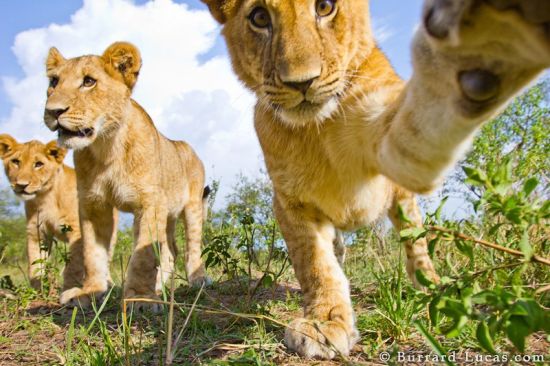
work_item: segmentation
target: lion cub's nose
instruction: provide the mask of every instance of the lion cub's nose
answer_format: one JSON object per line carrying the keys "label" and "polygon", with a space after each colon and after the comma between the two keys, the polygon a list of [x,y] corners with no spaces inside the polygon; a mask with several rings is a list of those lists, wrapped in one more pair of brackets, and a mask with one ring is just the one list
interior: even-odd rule
{"label": "lion cub's nose", "polygon": [[27,182],[23,182],[19,183],[18,181],[15,186],[15,191],[17,192],[21,192],[25,190],[28,187],[29,183]]}
{"label": "lion cub's nose", "polygon": [[66,112],[69,108],[68,107],[64,109],[46,109],[46,114],[51,117],[55,119],[58,119],[62,114]]}
{"label": "lion cub's nose", "polygon": [[295,82],[284,82],[285,85],[291,88],[299,91],[303,94],[306,94],[307,90],[309,89],[316,78],[313,78],[305,81]]}

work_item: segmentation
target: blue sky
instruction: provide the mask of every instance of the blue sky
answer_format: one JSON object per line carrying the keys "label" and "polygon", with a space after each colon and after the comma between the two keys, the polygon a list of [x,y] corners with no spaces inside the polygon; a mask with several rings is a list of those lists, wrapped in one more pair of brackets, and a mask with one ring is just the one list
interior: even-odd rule
{"label": "blue sky", "polygon": [[[9,133],[19,140],[39,139],[45,141],[56,138],[44,125],[42,119],[47,81],[44,74],[44,60],[50,46],[56,46],[67,58],[92,53],[99,54],[111,43],[118,40],[128,40],[140,48],[144,64],[133,96],[150,114],[161,132],[171,138],[185,140],[193,146],[204,162],[209,179],[221,180],[221,197],[228,193],[238,174],[255,175],[264,167],[259,146],[253,129],[252,116],[254,97],[242,87],[232,72],[224,43],[219,33],[220,28],[199,0],[157,0],[153,2],[142,0],[0,0],[0,133]],[[370,0],[374,31],[380,45],[400,75],[405,78],[410,77],[410,43],[421,12],[422,0]],[[5,186],[7,180],[1,174],[0,186]],[[70,157],[65,162],[72,165]]]}

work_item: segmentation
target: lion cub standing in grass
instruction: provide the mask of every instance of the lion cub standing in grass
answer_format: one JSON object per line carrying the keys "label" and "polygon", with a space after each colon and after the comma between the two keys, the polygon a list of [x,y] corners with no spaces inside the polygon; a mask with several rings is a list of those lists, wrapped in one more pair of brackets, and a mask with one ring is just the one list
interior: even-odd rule
{"label": "lion cub standing in grass", "polygon": [[[512,97],[550,65],[550,0],[425,0],[423,18],[412,43],[413,76],[407,84],[399,78],[373,38],[367,0],[204,0],[215,19],[221,23],[234,70],[247,87],[256,93],[255,126],[275,192],[274,209],[304,296],[304,316],[293,321],[287,329],[285,339],[290,348],[307,357],[334,358],[338,353],[347,355],[358,338],[348,281],[339,263],[343,251],[336,230],[349,230],[372,222],[387,213],[397,228],[423,224],[413,193],[426,193],[438,186],[446,172],[462,155],[479,127],[503,108]],[[426,239],[405,242],[408,275],[415,282],[415,271],[421,270],[434,280],[438,278],[428,253]],[[400,205],[411,221],[397,214]]]}
{"label": "lion cub standing in grass", "polygon": [[[66,154],[66,150],[57,146],[55,140],[45,144],[35,140],[24,143],[19,143],[9,135],[3,133],[0,137],[0,153],[10,185],[16,195],[24,200],[27,228],[28,275],[33,288],[40,288],[41,278],[44,274],[44,264],[40,263],[40,259],[46,259],[54,238],[69,244],[69,260],[63,272],[63,289],[66,290],[82,284],[84,273],[82,257],[82,244],[79,223],[75,170],[62,163]],[[40,250],[45,245],[47,250]]]}
{"label": "lion cub standing in grass", "polygon": [[47,126],[53,131],[57,131],[60,145],[73,149],[77,179],[81,225],[84,247],[85,278],[83,288],[68,289],[62,296],[61,303],[79,301],[87,306],[92,296],[101,296],[108,288],[110,239],[115,229],[113,218],[113,208],[134,214],[134,247],[125,278],[123,297],[157,299],[163,284],[173,270],[177,251],[175,235],[176,222],[179,217],[184,218],[187,248],[184,264],[190,284],[199,284],[207,280],[201,258],[201,241],[205,198],[207,191],[204,187],[204,169],[202,163],[190,146],[183,141],[172,141],[161,135],[146,112],[130,97],[141,66],[140,52],[130,43],[118,42],[113,44],[100,56],[89,55],[65,60],[56,48],[50,49],[46,64],[50,82],[44,118]]}

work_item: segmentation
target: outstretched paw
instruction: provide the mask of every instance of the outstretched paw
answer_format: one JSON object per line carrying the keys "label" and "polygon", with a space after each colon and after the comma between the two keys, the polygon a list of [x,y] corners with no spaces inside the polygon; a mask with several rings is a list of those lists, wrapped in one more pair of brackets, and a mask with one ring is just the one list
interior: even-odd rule
{"label": "outstretched paw", "polygon": [[488,62],[493,58],[510,61],[514,64],[523,63],[526,69],[533,67],[543,68],[550,66],[550,1],[546,0],[425,0],[423,22],[425,31],[435,43],[444,48],[453,48],[464,56],[474,59],[482,56],[483,61]]}
{"label": "outstretched paw", "polygon": [[464,117],[471,118],[484,116],[488,118],[491,113],[546,68],[550,66],[550,1],[546,0],[426,0],[424,5],[423,26],[418,38],[414,56],[418,63],[423,64],[423,72],[429,74],[433,68],[450,74],[449,85],[457,88],[458,98],[454,101]]}
{"label": "outstretched paw", "polygon": [[[424,25],[428,33],[433,37],[441,40],[451,38],[457,39],[462,31],[475,28],[480,26],[474,23],[484,20],[475,18],[479,16],[483,17],[488,15],[484,13],[488,8],[492,9],[492,14],[495,15],[509,16],[512,20],[513,17],[533,26],[540,26],[540,31],[549,35],[550,15],[550,3],[546,0],[426,0],[424,8]],[[492,19],[487,19],[489,23],[481,25],[489,29],[495,25],[490,23]]]}
{"label": "outstretched paw", "polygon": [[330,321],[322,322],[301,318],[293,320],[285,331],[285,343],[289,349],[295,351],[300,355],[307,358],[333,359],[338,355],[347,356],[358,339],[358,333],[354,328],[350,335],[344,325],[335,321]]}

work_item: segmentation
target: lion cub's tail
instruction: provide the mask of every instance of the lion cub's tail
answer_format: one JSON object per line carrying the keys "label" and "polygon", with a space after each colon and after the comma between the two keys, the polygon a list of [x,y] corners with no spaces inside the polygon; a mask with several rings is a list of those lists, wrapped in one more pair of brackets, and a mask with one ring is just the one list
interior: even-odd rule
{"label": "lion cub's tail", "polygon": [[209,197],[211,193],[211,189],[207,184],[203,190],[203,216],[204,214],[203,218],[204,222],[206,222],[208,215],[209,208],[208,201],[208,197]]}

